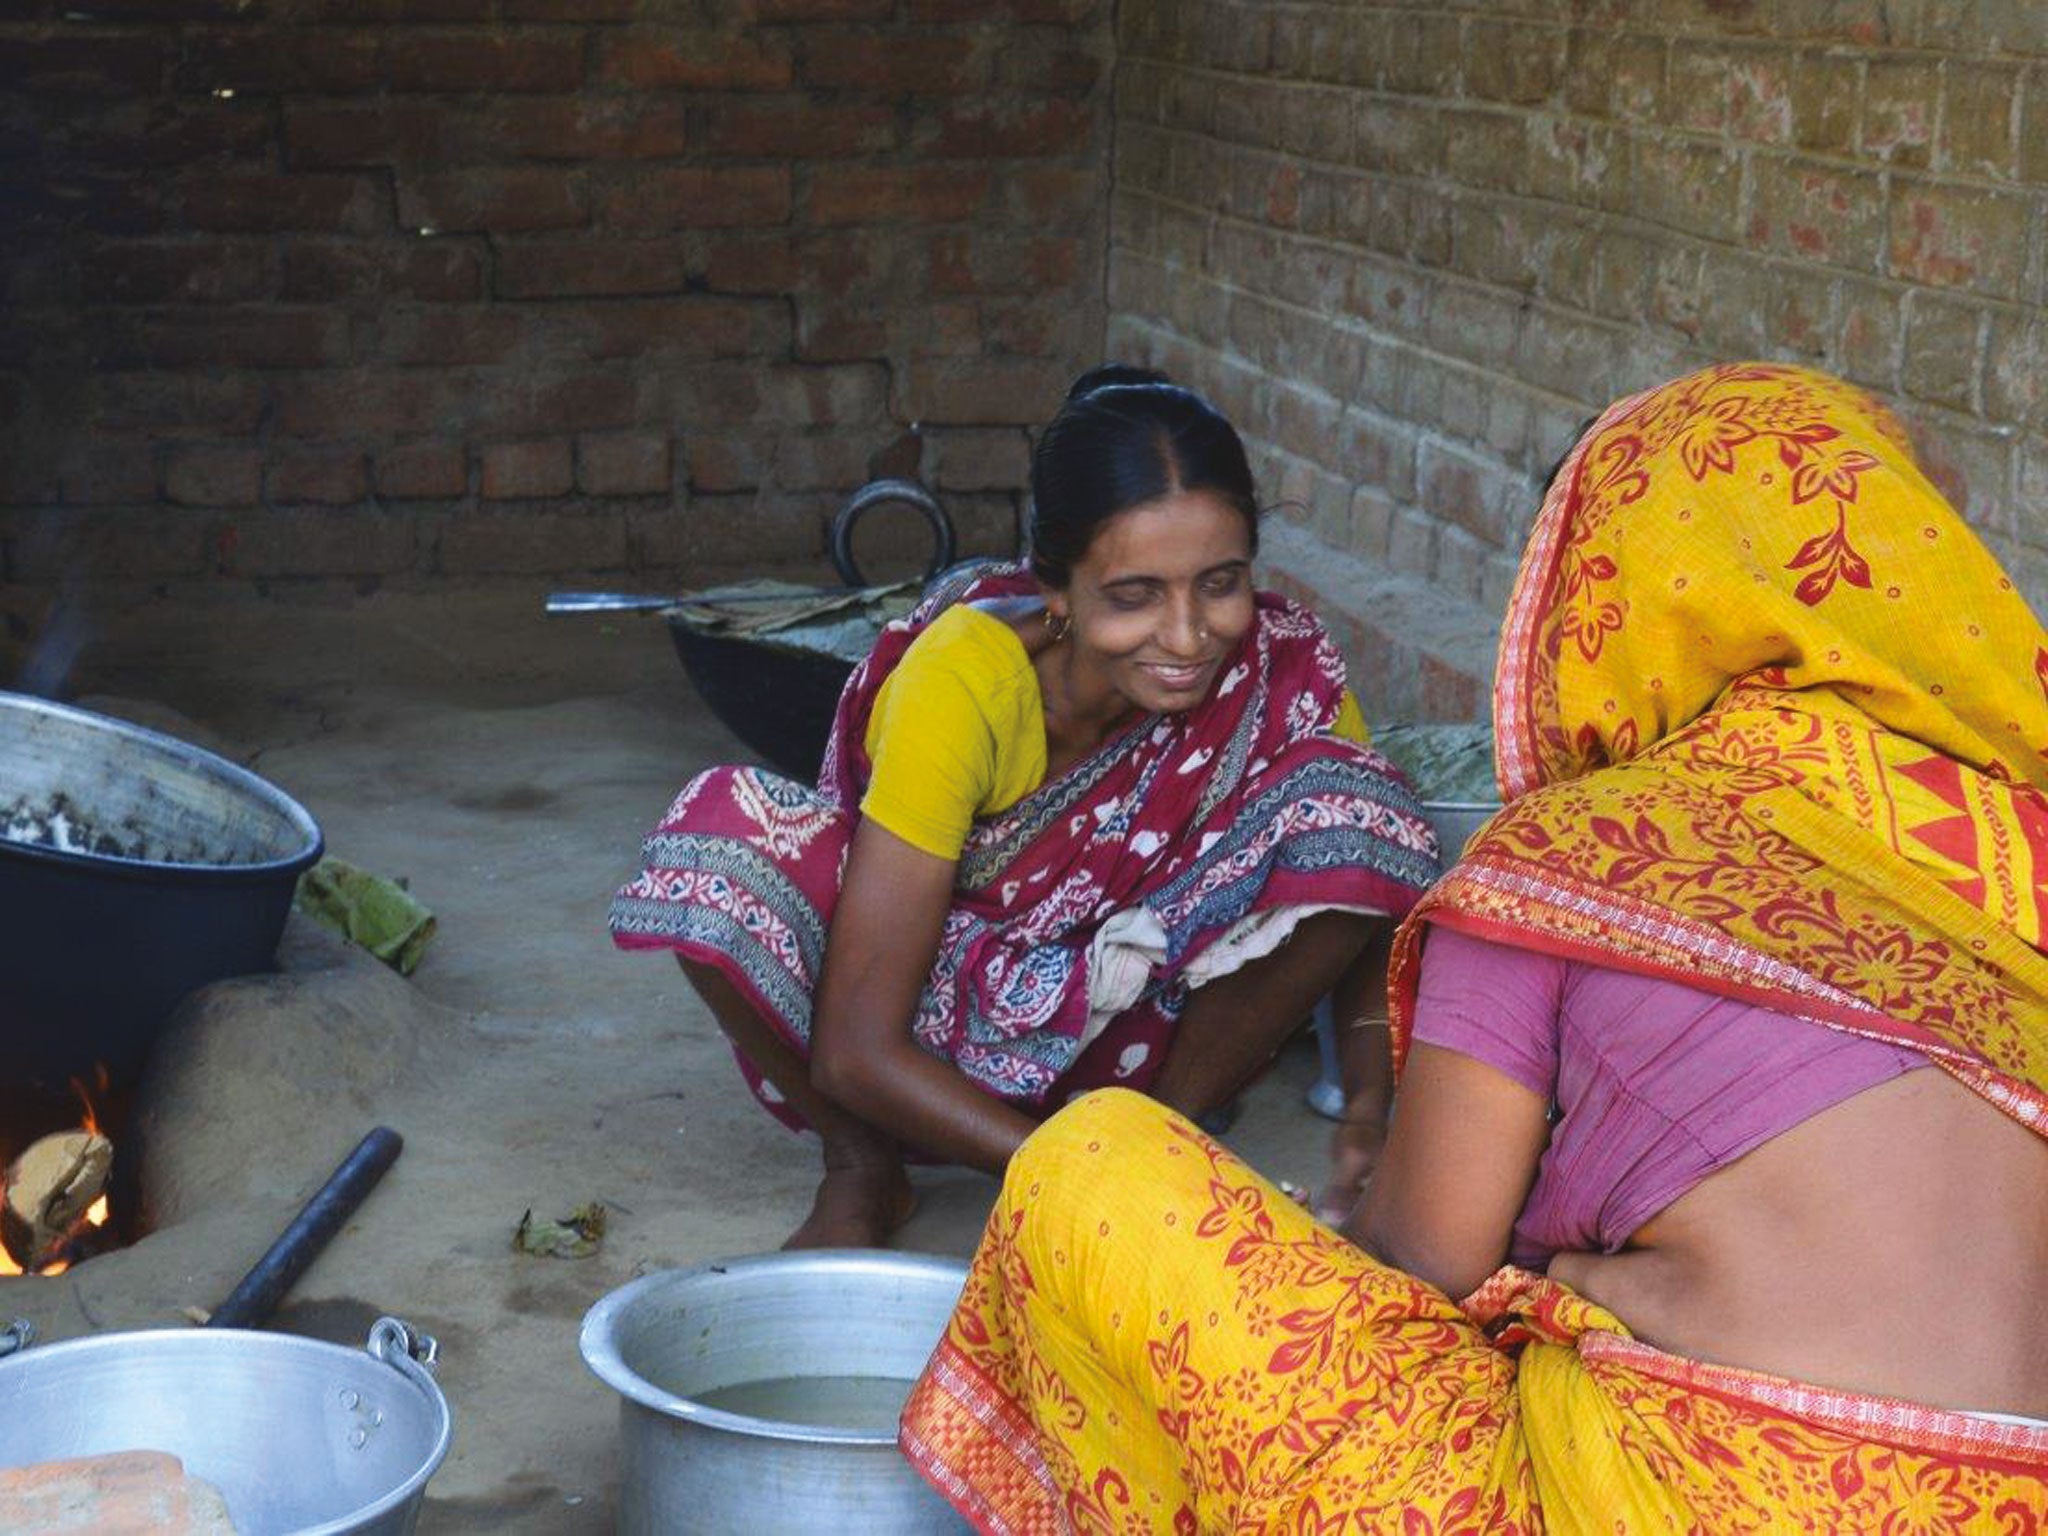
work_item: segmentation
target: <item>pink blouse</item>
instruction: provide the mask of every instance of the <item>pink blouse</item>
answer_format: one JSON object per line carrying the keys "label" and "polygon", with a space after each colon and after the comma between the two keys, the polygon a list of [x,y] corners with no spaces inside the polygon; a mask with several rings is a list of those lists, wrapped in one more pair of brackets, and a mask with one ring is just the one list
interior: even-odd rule
{"label": "pink blouse", "polygon": [[1671,982],[1556,958],[1432,926],[1426,936],[1413,1039],[1478,1058],[1550,1102],[1554,1124],[1532,1189],[1515,1226],[1510,1260],[1539,1270],[1558,1250],[1617,1252],[1639,1226],[1710,1174],[1768,1139],[1868,1087],[1929,1064],[1921,1054]]}

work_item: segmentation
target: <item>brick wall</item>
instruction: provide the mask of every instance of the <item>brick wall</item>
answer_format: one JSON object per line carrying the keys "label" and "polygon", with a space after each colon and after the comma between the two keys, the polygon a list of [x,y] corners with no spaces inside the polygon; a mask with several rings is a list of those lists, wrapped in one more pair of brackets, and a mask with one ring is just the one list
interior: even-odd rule
{"label": "brick wall", "polygon": [[703,580],[822,554],[824,521],[849,489],[880,472],[919,474],[943,492],[970,549],[1012,549],[1030,424],[1100,349],[1111,38],[1104,0],[25,0],[0,19],[0,580],[32,592],[62,580],[606,575],[635,582]]}
{"label": "brick wall", "polygon": [[1876,388],[1939,438],[1942,480],[2044,613],[2048,599],[2048,7],[2017,0],[1962,6],[1875,0],[1497,0],[1447,5],[1124,0],[1119,10],[1116,160],[1110,259],[1111,351],[1160,360],[1213,392],[1255,439],[1265,491],[1288,504],[1271,537],[1273,565],[1340,621],[1369,700],[1382,713],[1456,718],[1482,713],[1498,619],[1544,475],[1588,415],[1611,399],[1711,360],[1764,355],[1810,362]]}

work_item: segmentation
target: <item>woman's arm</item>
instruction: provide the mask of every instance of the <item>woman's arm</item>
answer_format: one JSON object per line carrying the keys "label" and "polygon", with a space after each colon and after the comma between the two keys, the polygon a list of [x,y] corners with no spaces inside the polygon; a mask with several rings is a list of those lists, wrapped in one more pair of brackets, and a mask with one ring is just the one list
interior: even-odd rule
{"label": "woman's arm", "polygon": [[1514,1222],[1526,1199],[1548,1137],[1547,1104],[1540,1096],[1492,1066],[1450,1049],[1417,1042],[1410,1052],[1385,1149],[1346,1234],[1376,1257],[1433,1284],[1454,1300],[1467,1295],[1506,1261]]}
{"label": "woman's arm", "polygon": [[829,933],[813,1014],[811,1077],[818,1090],[869,1125],[920,1148],[998,1174],[1036,1122],[977,1088],[955,1068],[921,1050],[911,1036],[911,1022],[935,958],[953,891],[957,863],[923,851],[867,817],[855,831]]}

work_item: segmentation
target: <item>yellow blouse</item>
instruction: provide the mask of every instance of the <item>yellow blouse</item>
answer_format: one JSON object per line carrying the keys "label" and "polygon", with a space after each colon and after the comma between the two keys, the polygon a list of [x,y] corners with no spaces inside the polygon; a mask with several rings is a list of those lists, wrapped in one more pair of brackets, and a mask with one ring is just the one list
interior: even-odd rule
{"label": "yellow blouse", "polygon": [[[1047,759],[1043,700],[1035,670],[1019,635],[997,615],[961,603],[939,616],[911,645],[878,691],[864,738],[872,774],[861,804],[862,813],[911,845],[948,861],[957,859],[974,820],[1008,809],[1044,783]],[[1364,745],[1370,738],[1357,702],[1347,688],[1332,734]]]}

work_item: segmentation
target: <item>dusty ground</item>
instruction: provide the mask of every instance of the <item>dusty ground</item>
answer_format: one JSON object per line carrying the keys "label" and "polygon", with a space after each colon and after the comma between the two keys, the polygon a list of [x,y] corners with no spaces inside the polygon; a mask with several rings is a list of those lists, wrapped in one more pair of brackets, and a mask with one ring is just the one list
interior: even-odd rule
{"label": "dusty ground", "polygon": [[[358,1343],[375,1314],[394,1311],[443,1339],[441,1379],[456,1415],[456,1447],[430,1488],[421,1531],[574,1532],[609,1529],[617,1401],[580,1363],[576,1327],[590,1303],[644,1271],[774,1247],[808,1209],[815,1154],[753,1107],[710,1020],[663,958],[613,951],[603,925],[609,892],[634,870],[638,839],[694,769],[745,754],[688,688],[657,619],[546,618],[534,591],[154,602],[93,618],[71,690],[234,755],[297,796],[322,824],[330,851],[410,884],[439,917],[440,931],[410,984],[295,918],[281,951],[282,975],[224,985],[167,1037],[148,1122],[161,1144],[148,1177],[166,1225],[138,1244],[53,1280],[0,1280],[0,1320],[27,1315],[48,1339],[99,1328],[183,1325],[181,1309],[217,1303],[362,1133],[382,1122],[407,1138],[400,1162],[296,1289],[276,1325]],[[1305,1039],[1250,1096],[1230,1141],[1273,1177],[1317,1178],[1328,1128],[1302,1104],[1316,1061]],[[921,1205],[899,1246],[963,1256],[971,1251],[994,1185],[970,1171],[916,1170]],[[508,1242],[523,1210],[554,1216],[595,1198],[613,1212],[602,1254],[579,1262],[526,1257]]]}

